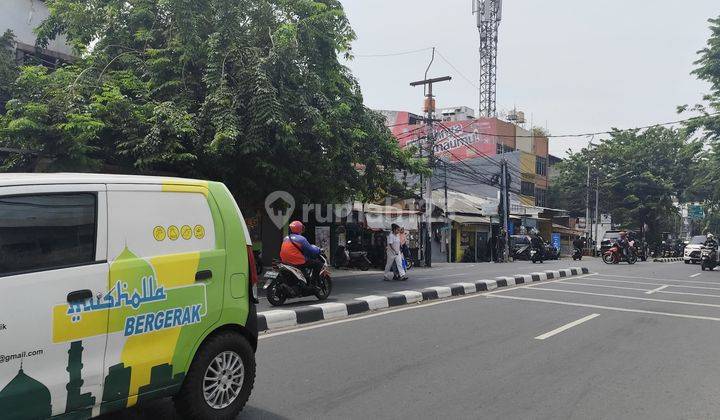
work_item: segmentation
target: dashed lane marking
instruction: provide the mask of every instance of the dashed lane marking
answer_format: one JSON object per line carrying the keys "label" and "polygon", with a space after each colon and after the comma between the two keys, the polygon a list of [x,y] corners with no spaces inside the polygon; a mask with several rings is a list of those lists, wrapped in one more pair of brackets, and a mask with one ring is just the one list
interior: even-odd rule
{"label": "dashed lane marking", "polygon": [[664,285],[662,286],[652,290],[650,290],[646,292],[645,293],[650,295],[663,290],[669,287],[668,285]]}
{"label": "dashed lane marking", "polygon": [[572,322],[553,330],[538,336],[534,338],[537,340],[544,340],[554,336],[586,322],[601,315],[599,314],[592,314]]}

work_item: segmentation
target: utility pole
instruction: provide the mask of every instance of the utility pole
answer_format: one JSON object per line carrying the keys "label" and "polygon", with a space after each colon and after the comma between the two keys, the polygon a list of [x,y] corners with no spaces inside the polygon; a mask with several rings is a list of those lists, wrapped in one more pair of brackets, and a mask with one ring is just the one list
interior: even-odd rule
{"label": "utility pole", "polygon": [[449,245],[445,248],[446,256],[446,262],[451,263],[451,252],[449,244],[451,244],[452,234],[452,229],[451,222],[448,215],[449,210],[448,197],[447,169],[447,164],[445,161],[444,168],[444,190],[445,210],[446,226],[445,228],[446,232],[442,246],[445,247],[446,242]]}
{"label": "utility pole", "polygon": [[[599,173],[596,178],[596,183],[595,206],[595,214],[594,219],[595,226],[594,237],[596,242],[599,238]],[[593,255],[595,252],[595,248],[593,245]]]}
{"label": "utility pole", "polygon": [[504,245],[502,260],[504,262],[509,262],[509,223],[510,207],[508,178],[507,161],[503,155],[501,162],[501,204],[502,212],[501,216],[502,218],[501,225],[504,231],[503,233]]}
{"label": "utility pole", "polygon": [[[410,83],[411,87],[422,86],[427,86],[425,97],[424,110],[426,114],[427,134],[427,141],[426,148],[429,166],[432,171],[434,156],[434,124],[435,101],[433,93],[433,84],[453,80],[449,75],[441,78],[426,79]],[[432,212],[433,208],[432,203],[432,175],[427,175],[425,190],[425,211],[424,216],[425,222],[425,241],[421,241],[421,246],[424,242],[423,252],[426,267],[432,267]]]}
{"label": "utility pole", "polygon": [[588,239],[588,244],[592,245],[592,233],[590,223],[590,210],[591,206],[590,201],[591,188],[590,179],[591,167],[589,159],[588,161],[587,175],[586,194],[586,217],[585,221],[586,221],[585,225],[586,235]]}

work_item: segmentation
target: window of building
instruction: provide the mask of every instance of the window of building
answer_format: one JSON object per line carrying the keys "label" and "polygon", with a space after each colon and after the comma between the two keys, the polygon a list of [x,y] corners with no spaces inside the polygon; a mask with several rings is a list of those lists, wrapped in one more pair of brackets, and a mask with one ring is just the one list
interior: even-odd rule
{"label": "window of building", "polygon": [[536,174],[544,176],[547,176],[547,168],[548,166],[547,159],[543,157],[536,157]]}
{"label": "window of building", "polygon": [[502,142],[498,142],[496,146],[496,153],[499,154],[505,153],[509,153],[515,151],[515,149],[506,145],[503,146]]}
{"label": "window of building", "polygon": [[522,180],[521,187],[521,194],[527,196],[535,196],[535,184],[531,182],[523,181]]}
{"label": "window of building", "polygon": [[0,276],[16,273],[45,270],[91,263],[95,261],[96,235],[96,195],[87,193],[70,194],[31,195],[0,197]]}
{"label": "window of building", "polygon": [[546,207],[547,205],[546,194],[546,190],[538,188],[535,190],[536,206],[542,207]]}

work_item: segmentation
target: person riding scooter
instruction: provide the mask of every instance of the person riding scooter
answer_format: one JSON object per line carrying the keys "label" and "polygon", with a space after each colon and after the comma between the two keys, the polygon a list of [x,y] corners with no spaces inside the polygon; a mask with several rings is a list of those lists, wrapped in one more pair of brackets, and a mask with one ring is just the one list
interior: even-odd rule
{"label": "person riding scooter", "polygon": [[310,281],[313,287],[317,287],[319,283],[319,276],[324,264],[322,260],[318,258],[321,252],[320,248],[309,243],[307,239],[302,234],[304,231],[304,225],[299,221],[293,221],[289,226],[290,234],[284,238],[281,248],[280,255],[282,263],[294,266],[301,269],[308,269],[312,272]]}
{"label": "person riding scooter", "polygon": [[620,250],[622,255],[626,260],[629,259],[629,253],[631,252],[630,247],[630,243],[628,239],[627,232],[623,231],[621,231],[619,237],[617,240],[617,244]]}
{"label": "person riding scooter", "polygon": [[714,235],[712,233],[708,233],[710,234],[707,234],[706,240],[703,245],[703,246],[717,250],[719,245],[717,240],[716,240]]}
{"label": "person riding scooter", "polygon": [[583,237],[577,237],[573,242],[574,251],[573,258],[575,260],[581,260],[583,255],[583,251],[586,245],[586,239]]}
{"label": "person riding scooter", "polygon": [[531,245],[532,249],[536,252],[534,259],[533,257],[533,262],[538,261],[542,264],[544,262],[545,250],[545,243],[540,234],[534,233],[531,238]]}

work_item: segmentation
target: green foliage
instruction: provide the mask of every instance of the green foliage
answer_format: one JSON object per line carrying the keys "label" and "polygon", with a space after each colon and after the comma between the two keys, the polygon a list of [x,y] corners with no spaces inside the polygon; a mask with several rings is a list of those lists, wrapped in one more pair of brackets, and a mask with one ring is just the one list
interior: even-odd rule
{"label": "green foliage", "polygon": [[694,119],[686,124],[686,131],[690,134],[704,140],[708,148],[708,152],[699,163],[698,175],[690,190],[692,196],[695,200],[706,202],[708,206],[720,206],[720,15],[717,19],[709,19],[711,34],[706,47],[698,52],[700,58],[695,62],[696,68],[693,72],[698,78],[710,84],[710,92],[704,96],[705,104],[698,104],[693,107],[683,106],[679,108],[680,113],[689,110],[701,114],[700,118]]}
{"label": "green foliage", "polygon": [[[40,46],[63,33],[81,58],[77,62],[51,73],[35,66],[21,69],[0,134],[0,143],[35,150],[52,157],[49,169],[86,171],[112,167],[131,172],[167,173],[221,180],[247,200],[243,205],[259,205],[268,193],[282,188],[303,201],[343,200],[351,196],[368,199],[378,198],[396,185],[394,174],[399,169],[419,170],[419,163],[396,145],[381,116],[365,107],[358,83],[349,70],[338,62],[338,54],[348,55],[355,36],[338,0],[47,0],[50,16],[38,29]],[[12,160],[4,163],[12,170]]]}
{"label": "green foliage", "polygon": [[4,104],[11,98],[12,92],[12,87],[13,83],[17,77],[18,71],[12,51],[12,45],[14,41],[14,35],[11,30],[7,30],[0,38],[0,115],[5,112]]}
{"label": "green foliage", "polygon": [[648,224],[650,237],[658,235],[664,230],[670,230],[676,221],[677,210],[673,203],[675,199],[683,200],[686,196],[686,191],[695,178],[697,165],[702,152],[702,142],[687,138],[684,133],[669,128],[653,128],[643,132],[633,131],[615,131],[609,139],[594,147],[571,155],[560,166],[560,176],[553,183],[550,194],[551,206],[569,209],[576,216],[585,215],[586,187],[588,162],[591,166],[591,177],[593,189],[598,178],[600,183],[600,212],[611,214],[614,222],[623,226],[637,229],[644,224]]}

